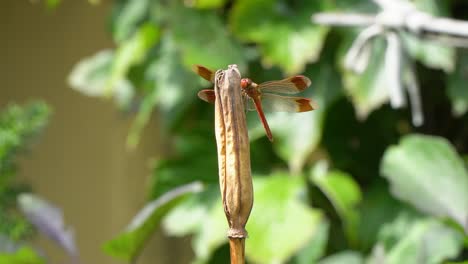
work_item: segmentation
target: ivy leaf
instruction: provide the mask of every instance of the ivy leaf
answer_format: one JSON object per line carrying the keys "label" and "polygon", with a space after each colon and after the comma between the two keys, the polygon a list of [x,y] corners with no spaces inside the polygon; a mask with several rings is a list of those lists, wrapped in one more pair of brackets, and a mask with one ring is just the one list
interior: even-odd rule
{"label": "ivy leaf", "polygon": [[[353,104],[356,109],[356,114],[359,119],[366,119],[369,113],[378,108],[383,104],[388,101],[389,97],[384,64],[385,59],[384,48],[384,43],[382,39],[375,39],[372,44],[372,48],[369,59],[369,63],[365,71],[361,74],[356,74],[346,70],[343,71],[343,81],[345,88],[351,97]],[[351,39],[348,39],[343,46],[347,51]]]}
{"label": "ivy leaf", "polygon": [[324,222],[318,226],[317,233],[313,237],[309,243],[297,253],[289,263],[292,264],[305,264],[316,263],[318,259],[322,257],[326,253],[326,249],[328,240],[329,230],[329,222]]}
{"label": "ivy leaf", "polygon": [[363,264],[364,260],[361,254],[357,252],[351,251],[344,251],[332,255],[325,258],[318,262],[318,264]]}
{"label": "ivy leaf", "polygon": [[200,182],[195,182],[174,189],[157,199],[146,205],[133,219],[124,232],[120,234],[115,238],[109,241],[104,245],[104,249],[108,254],[120,259],[127,261],[134,261],[141,251],[145,243],[155,231],[164,215],[169,211],[176,206],[193,193],[199,192],[202,190],[202,186]]}
{"label": "ivy leaf", "polygon": [[206,263],[219,247],[227,242],[226,232],[228,228],[227,222],[222,207],[222,203],[220,198],[219,189],[217,185],[212,184],[207,187],[204,192],[198,194],[191,197],[175,208],[164,218],[163,223],[164,230],[170,235],[177,236],[183,236],[194,233],[192,241],[193,248],[196,258],[195,263]]}
{"label": "ivy leaf", "polygon": [[448,95],[452,102],[452,112],[457,116],[461,116],[467,112],[468,108],[468,89],[466,88],[466,84],[468,80],[468,53],[465,51],[459,51],[457,58],[458,59],[456,71],[449,76],[448,81],[448,90],[447,88]]}
{"label": "ivy leaf", "polygon": [[55,9],[61,2],[61,0],[46,0],[46,4],[48,8],[53,9]]}
{"label": "ivy leaf", "polygon": [[326,28],[311,23],[310,18],[311,14],[327,9],[329,4],[324,2],[296,1],[292,4],[288,4],[284,1],[265,0],[257,1],[241,0],[235,2],[229,21],[230,25],[237,36],[244,41],[258,43],[262,56],[263,63],[267,66],[278,65],[288,74],[293,74],[301,72],[305,69],[306,63],[316,61],[318,58],[327,30]]}
{"label": "ivy leaf", "polygon": [[[108,95],[105,91],[106,83],[110,75],[112,64],[114,57],[114,52],[110,50],[103,50],[90,57],[83,59],[74,66],[68,78],[69,85],[74,89],[88,96],[95,97],[104,97]],[[123,108],[128,107],[134,95],[134,87],[128,79],[123,78],[116,82],[112,91],[114,97],[118,105]]]}
{"label": "ivy leaf", "polygon": [[304,186],[301,179],[288,177],[284,174],[279,173],[268,177],[256,177],[254,182],[255,198],[255,204],[248,222],[246,228],[250,235],[246,245],[246,257],[251,261],[257,263],[280,263],[284,262],[306,246],[314,236],[318,235],[321,226],[326,224],[320,211],[311,208],[300,201],[298,196],[304,191]]}
{"label": "ivy leaf", "polygon": [[381,166],[381,174],[390,182],[392,194],[401,199],[408,202],[417,208],[426,213],[441,217],[450,217],[464,227],[466,233],[468,233],[468,191],[468,173],[464,165],[463,160],[459,157],[454,149],[446,139],[437,137],[418,135],[411,135],[403,137],[398,146],[392,146],[385,152]]}
{"label": "ivy leaf", "polygon": [[118,43],[120,43],[129,37],[137,30],[139,25],[146,19],[149,14],[150,4],[148,0],[141,0],[137,1],[125,1],[114,5],[112,25],[114,40]]}
{"label": "ivy leaf", "polygon": [[[254,177],[255,204],[246,228],[250,235],[246,245],[246,256],[250,261],[258,263],[265,263],[284,262],[302,249],[307,248],[313,243],[316,247],[321,247],[326,239],[324,232],[328,225],[319,211],[308,207],[299,201],[299,196],[304,187],[299,178],[291,178],[281,174],[276,174],[269,177]],[[194,249],[198,262],[206,262],[216,249],[227,242],[226,233],[228,226],[221,204],[218,187],[213,186],[210,191],[200,195],[174,209],[164,220],[164,227],[170,234],[179,236],[194,233],[193,240]],[[275,243],[264,242],[274,240]],[[316,255],[321,254],[317,251]]]}
{"label": "ivy leaf", "polygon": [[191,7],[197,8],[200,9],[206,9],[219,8],[223,6],[225,4],[226,0],[188,0],[184,2],[186,3],[185,4]]}
{"label": "ivy leaf", "polygon": [[125,79],[127,74],[131,67],[142,62],[145,58],[148,51],[155,45],[159,38],[159,29],[150,23],[148,23],[141,26],[130,39],[121,43],[116,52],[112,64],[111,72],[105,86],[105,92],[107,95],[111,94],[115,88],[116,84]]}
{"label": "ivy leaf", "polygon": [[378,181],[367,187],[362,201],[359,206],[360,219],[365,219],[365,224],[359,224],[359,245],[360,249],[369,250],[377,243],[379,231],[382,229],[382,225],[391,222],[402,212],[408,212],[414,214],[416,214],[415,210],[409,206],[395,199],[389,192],[387,184],[382,181]]}
{"label": "ivy leaf", "polygon": [[316,172],[311,174],[312,181],[327,197],[330,200],[341,219],[343,223],[346,234],[351,244],[355,244],[357,241],[357,232],[359,225],[359,214],[356,207],[362,201],[362,195],[359,186],[349,174],[339,171],[331,171],[324,173],[318,173]]}
{"label": "ivy leaf", "polygon": [[369,263],[381,263],[383,262],[391,264],[404,263],[441,263],[445,260],[456,257],[461,251],[463,244],[463,236],[455,230],[444,225],[438,221],[432,218],[425,219],[412,217],[405,214],[401,214],[393,222],[383,226],[379,234],[380,241],[374,249],[374,253]]}
{"label": "ivy leaf", "polygon": [[177,44],[170,34],[165,34],[162,38],[158,58],[146,68],[145,77],[150,85],[150,91],[144,97],[141,103],[138,113],[129,133],[127,140],[127,145],[133,147],[137,145],[141,132],[149,120],[154,109],[157,107],[164,118],[162,124],[166,126],[171,126],[187,109],[196,97],[196,86],[193,84],[196,83],[197,77],[183,66],[180,61],[180,53],[177,49]]}
{"label": "ivy leaf", "polygon": [[46,263],[44,259],[39,256],[35,251],[28,247],[22,247],[20,248],[14,252],[0,252],[0,263],[17,264],[44,264]]}
{"label": "ivy leaf", "polygon": [[185,65],[189,67],[195,64],[201,64],[213,69],[225,68],[228,64],[237,64],[241,70],[246,68],[246,56],[243,48],[229,33],[225,28],[219,16],[209,10],[199,10],[185,7],[174,1],[168,11],[171,14],[170,19],[172,33],[176,42],[180,47],[182,56],[182,60]]}

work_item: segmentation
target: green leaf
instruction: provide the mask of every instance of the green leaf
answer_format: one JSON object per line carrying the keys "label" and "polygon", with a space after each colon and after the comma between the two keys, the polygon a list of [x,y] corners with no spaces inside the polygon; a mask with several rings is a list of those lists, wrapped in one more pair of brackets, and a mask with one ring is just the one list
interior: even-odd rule
{"label": "green leaf", "polygon": [[225,68],[230,64],[237,64],[241,70],[246,68],[246,56],[243,47],[229,34],[221,20],[214,12],[207,10],[199,10],[185,7],[181,5],[177,1],[173,1],[169,10],[172,33],[176,42],[180,48],[183,62],[186,66],[191,67],[195,64],[200,64],[213,69]]}
{"label": "green leaf", "polygon": [[[83,59],[74,66],[68,78],[69,85],[74,89],[88,96],[95,97],[105,97],[109,95],[105,92],[106,83],[111,73],[111,69],[114,56],[114,52],[110,50],[103,50],[90,57]],[[113,96],[120,107],[125,108],[129,106],[134,94],[134,87],[128,79],[123,78],[116,82],[112,91]]]}
{"label": "green leaf", "polygon": [[205,191],[188,199],[170,212],[165,218],[163,222],[163,226],[165,230],[169,235],[182,236],[194,233],[192,241],[193,249],[196,256],[196,263],[206,263],[219,247],[227,242],[227,232],[228,227],[225,215],[223,210],[219,192],[219,187],[215,185],[210,185]]}
{"label": "green leaf", "polygon": [[307,246],[311,239],[319,234],[321,226],[326,224],[320,211],[310,208],[299,200],[299,195],[303,192],[305,187],[300,178],[292,178],[282,174],[276,174],[269,177],[256,177],[254,182],[255,198],[255,203],[246,228],[249,233],[249,238],[246,242],[246,257],[251,261],[258,263],[281,263],[292,257],[297,252]]}
{"label": "green leaf", "polygon": [[177,119],[184,113],[196,97],[196,85],[197,78],[193,73],[188,71],[181,63],[180,53],[174,40],[172,35],[166,33],[161,39],[161,44],[158,58],[148,66],[145,72],[145,77],[150,84],[150,91],[145,94],[140,106],[138,113],[129,133],[127,140],[127,145],[133,147],[137,145],[141,132],[148,122],[154,109],[157,107],[164,118],[161,123],[165,126],[172,126]]}
{"label": "green leaf", "polygon": [[[412,57],[417,59],[427,66],[433,68],[442,69],[447,72],[451,72],[454,68],[455,52],[454,48],[426,39],[421,39],[413,35],[407,34],[402,34],[408,51]],[[414,3],[419,10],[426,12],[435,16],[449,16],[448,9],[449,11],[449,5],[445,1],[427,0],[416,0]]]}
{"label": "green leaf", "polygon": [[[270,177],[254,177],[255,203],[246,228],[249,233],[249,237],[246,242],[246,257],[251,261],[258,263],[267,263],[284,262],[298,252],[308,248],[315,247],[317,251],[311,257],[320,256],[325,242],[328,223],[323,220],[323,216],[319,211],[308,207],[299,200],[299,196],[305,188],[299,178],[291,178],[281,174],[277,174]],[[192,243],[198,263],[205,263],[216,249],[227,242],[226,233],[228,226],[223,210],[218,188],[213,185],[209,190],[185,202],[173,210],[164,220],[164,227],[170,234],[179,236],[194,233]],[[303,258],[309,257],[304,255]]]}
{"label": "green leaf", "polygon": [[0,263],[11,264],[44,264],[46,263],[44,259],[39,256],[35,251],[28,247],[22,247],[17,250],[17,251],[10,253],[4,252],[0,252]]}
{"label": "green leaf", "polygon": [[374,250],[374,256],[369,263],[380,263],[384,262],[389,264],[408,263],[441,263],[445,260],[456,257],[461,252],[463,241],[463,236],[453,229],[446,226],[434,219],[424,219],[412,218],[405,214],[402,214],[392,223],[384,225],[379,235],[380,239],[384,241],[375,246],[381,250]]}
{"label": "green leaf", "polygon": [[342,251],[344,252],[337,253],[333,255],[327,257],[318,262],[318,264],[363,264],[364,260],[360,253],[352,251]]}
{"label": "green leaf", "polygon": [[289,263],[292,264],[305,264],[316,263],[318,259],[322,257],[326,252],[326,250],[329,232],[329,222],[325,222],[319,226],[317,232],[306,246],[299,251]]}
{"label": "green leaf", "polygon": [[223,6],[225,4],[226,0],[189,0],[185,1],[186,5],[196,8],[200,9],[204,9],[219,8]]}
{"label": "green leaf", "polygon": [[467,112],[468,108],[468,90],[466,85],[468,80],[468,52],[460,50],[457,57],[457,67],[455,72],[449,76],[447,85],[448,87],[447,91],[448,95],[452,102],[452,112],[457,116],[461,116]]}
{"label": "green leaf", "polygon": [[356,207],[362,201],[362,195],[359,186],[349,174],[339,171],[331,171],[324,173],[312,173],[311,177],[313,181],[332,203],[343,223],[345,231],[349,241],[354,245],[357,241],[357,232],[359,225],[359,215]]}
{"label": "green leaf", "polygon": [[111,72],[109,78],[106,82],[105,88],[105,92],[107,95],[112,94],[113,90],[119,82],[126,78],[126,76],[131,67],[140,63],[145,59],[148,52],[157,42],[159,38],[159,29],[154,25],[148,23],[141,26],[130,39],[123,42],[117,49],[112,65]]}
{"label": "green leaf", "polygon": [[105,244],[104,249],[107,253],[117,258],[128,261],[133,261],[141,251],[145,243],[155,231],[164,215],[186,198],[192,193],[200,192],[203,186],[198,182],[194,182],[194,183],[179,187],[169,192],[146,205],[134,218],[125,231],[120,234],[115,238]]}
{"label": "green leaf", "polygon": [[114,5],[112,26],[114,39],[117,43],[120,43],[129,37],[137,30],[139,25],[146,19],[149,14],[150,4],[148,0],[141,0],[137,1],[126,1]]}
{"label": "green leaf", "polygon": [[57,7],[61,2],[61,0],[47,0],[46,3],[47,7],[51,9],[53,9]]}
{"label": "green leaf", "polygon": [[214,132],[212,128],[212,121],[204,121],[196,118],[196,126],[187,125],[191,128],[189,129],[184,128],[179,131],[185,131],[180,135],[176,135],[173,139],[175,155],[166,157],[157,161],[154,170],[154,175],[152,179],[152,197],[155,198],[168,191],[176,187],[196,180],[208,184],[218,183],[218,177],[217,156]]}
{"label": "green leaf", "polygon": [[311,23],[310,18],[311,14],[327,9],[329,5],[326,1],[319,2],[301,1],[295,1],[294,4],[288,4],[284,1],[264,0],[258,1],[241,0],[235,2],[229,21],[230,25],[237,36],[244,41],[258,43],[262,56],[263,63],[268,67],[275,65],[279,65],[288,75],[304,71],[306,63],[316,61],[319,56],[321,48],[327,32],[326,28]]}
{"label": "green leaf", "polygon": [[414,209],[394,198],[393,198],[389,192],[387,184],[382,181],[378,181],[366,187],[363,199],[359,207],[360,217],[363,220],[359,226],[359,249],[369,250],[377,243],[378,235],[384,224],[392,222],[397,216],[403,212],[408,212],[408,214],[416,214]]}
{"label": "green leaf", "polygon": [[[389,97],[384,64],[384,41],[381,39],[375,39],[372,44],[372,48],[369,59],[369,63],[363,74],[356,74],[347,70],[343,70],[343,81],[345,88],[351,97],[351,99],[356,110],[357,117],[360,119],[366,119],[369,113],[378,108],[383,104],[388,101]],[[343,46],[344,50],[348,50],[349,46],[351,43],[351,38],[348,38]]]}
{"label": "green leaf", "polygon": [[408,202],[424,212],[437,216],[446,217],[450,217],[460,224],[464,228],[466,233],[468,233],[468,191],[468,174],[463,162],[454,149],[446,139],[437,137],[418,135],[410,135],[403,137],[398,146],[392,146],[385,152],[381,166],[381,173],[390,182],[392,194],[399,198]]}

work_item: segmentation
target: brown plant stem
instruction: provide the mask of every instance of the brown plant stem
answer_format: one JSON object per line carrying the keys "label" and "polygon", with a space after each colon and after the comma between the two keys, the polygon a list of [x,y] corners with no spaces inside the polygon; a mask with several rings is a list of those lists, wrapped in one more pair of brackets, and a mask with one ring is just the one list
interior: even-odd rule
{"label": "brown plant stem", "polygon": [[245,254],[245,238],[235,238],[231,237],[229,238],[230,250],[230,254],[231,264],[241,264],[245,263],[245,258],[244,260]]}

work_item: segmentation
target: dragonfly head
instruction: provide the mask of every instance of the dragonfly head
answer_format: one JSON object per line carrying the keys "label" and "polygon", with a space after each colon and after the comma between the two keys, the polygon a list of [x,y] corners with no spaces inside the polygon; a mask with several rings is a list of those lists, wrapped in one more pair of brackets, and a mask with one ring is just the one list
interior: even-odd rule
{"label": "dragonfly head", "polygon": [[241,88],[245,89],[251,86],[252,84],[252,80],[248,78],[242,78],[241,81]]}

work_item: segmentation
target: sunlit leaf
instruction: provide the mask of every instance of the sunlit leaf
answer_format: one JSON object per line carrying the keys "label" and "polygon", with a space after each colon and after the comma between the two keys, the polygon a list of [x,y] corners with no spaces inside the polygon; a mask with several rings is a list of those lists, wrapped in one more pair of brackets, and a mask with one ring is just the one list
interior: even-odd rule
{"label": "sunlit leaf", "polygon": [[185,3],[187,5],[191,7],[199,8],[200,9],[204,9],[217,8],[221,7],[225,4],[226,0],[186,0]]}
{"label": "sunlit leaf", "polygon": [[[34,233],[34,228],[30,222],[17,209],[17,197],[21,193],[30,191],[30,187],[20,181],[17,181],[14,176],[17,170],[18,154],[27,150],[30,144],[35,142],[36,136],[42,132],[48,123],[48,119],[51,114],[51,109],[46,103],[39,101],[20,105],[10,103],[3,107],[0,112],[0,239],[4,236],[12,240],[21,241],[31,237]],[[0,245],[4,242],[0,241]]]}
{"label": "sunlit leaf", "polygon": [[227,242],[227,232],[228,226],[226,218],[223,211],[222,204],[219,193],[219,186],[212,184],[205,191],[187,200],[172,210],[165,218],[163,224],[164,229],[169,235],[182,236],[194,234],[192,242],[193,248],[196,258],[196,263],[204,263],[209,260],[216,249]]}
{"label": "sunlit leaf", "polygon": [[107,242],[104,246],[104,250],[109,254],[117,258],[128,261],[133,261],[139,254],[143,248],[145,243],[155,231],[164,215],[193,193],[199,192],[202,190],[202,186],[198,181],[190,184],[179,187],[169,192],[146,205],[133,219],[124,232],[120,234],[115,238]]}
{"label": "sunlit leaf", "polygon": [[46,263],[44,259],[39,256],[35,251],[28,247],[22,247],[17,250],[18,251],[12,252],[0,252],[0,263],[9,264],[44,264]]}
{"label": "sunlit leaf", "polygon": [[456,116],[460,116],[466,113],[468,109],[468,91],[467,87],[468,79],[468,53],[465,51],[459,51],[457,58],[457,66],[456,71],[449,76],[448,81],[448,87],[447,91],[448,95],[452,102],[452,111]]}
{"label": "sunlit leaf", "polygon": [[450,217],[460,224],[468,234],[468,191],[468,174],[463,162],[449,142],[445,138],[417,135],[410,135],[404,137],[397,146],[393,146],[388,149],[385,154],[381,166],[381,173],[391,183],[391,190],[394,195],[399,198],[410,203],[417,208],[427,213],[443,217]]}
{"label": "sunlit leaf", "polygon": [[288,177],[283,174],[277,174],[269,177],[258,177],[254,179],[255,201],[254,206],[246,228],[249,233],[249,238],[246,242],[246,257],[255,263],[281,263],[292,257],[295,253],[304,248],[311,239],[320,233],[320,226],[326,224],[320,211],[311,208],[300,201],[300,196],[305,187],[301,179]]}
{"label": "sunlit leaf", "polygon": [[171,14],[170,18],[172,33],[176,42],[180,47],[184,64],[189,68],[195,64],[200,64],[213,69],[225,68],[230,64],[237,64],[241,70],[246,68],[246,56],[243,48],[229,33],[225,28],[219,16],[208,10],[200,10],[184,7],[175,1],[171,3],[171,9],[168,10]]}
{"label": "sunlit leaf", "polygon": [[408,212],[416,214],[413,209],[392,197],[388,190],[388,186],[382,182],[378,182],[366,187],[362,201],[359,206],[360,219],[362,219],[358,232],[359,236],[359,245],[361,249],[369,250],[377,243],[378,235],[383,225],[391,222],[402,212]]}
{"label": "sunlit leaf", "polygon": [[326,252],[326,248],[328,240],[329,234],[329,223],[324,222],[318,226],[317,233],[313,237],[309,243],[297,253],[289,263],[290,264],[305,264],[316,263]]}
{"label": "sunlit leaf", "polygon": [[[141,103],[139,111],[130,131],[127,141],[128,146],[135,146],[137,143],[142,130],[150,118],[151,114],[156,107],[163,118],[161,124],[170,129],[182,116],[197,98],[196,94],[199,88],[198,84],[199,78],[192,72],[183,65],[181,61],[184,55],[184,49],[180,47],[179,43],[173,34],[167,33],[161,39],[161,44],[157,59],[147,67],[145,74],[147,78],[151,83],[151,89],[144,97]],[[226,67],[226,64],[221,67]]]}
{"label": "sunlit leaf", "polygon": [[155,45],[159,38],[159,30],[155,25],[149,24],[143,24],[134,34],[129,40],[122,42],[116,51],[112,65],[110,76],[106,82],[105,91],[107,94],[111,94],[116,85],[121,81],[126,78],[126,76],[131,67],[143,61],[148,51]]}
{"label": "sunlit leaf", "polygon": [[297,1],[291,4],[284,1],[265,0],[257,1],[242,0],[235,2],[230,19],[230,24],[235,34],[244,41],[258,43],[262,54],[262,61],[266,66],[277,65],[281,67],[286,73],[291,74],[302,72],[305,68],[305,63],[317,61],[327,30],[327,29],[317,25],[311,24],[310,17],[313,13],[323,11],[329,7],[329,3],[323,2]]}
{"label": "sunlit leaf", "polygon": [[325,258],[318,262],[318,264],[363,264],[364,260],[361,254],[357,252],[351,251],[344,251],[332,255]]}
{"label": "sunlit leaf", "polygon": [[[312,256],[305,254],[304,259],[318,257],[322,254],[319,248],[323,247],[326,240],[327,224],[319,211],[308,207],[299,200],[303,187],[299,178],[290,178],[280,174],[269,177],[254,177],[255,203],[246,228],[249,233],[249,237],[246,242],[246,257],[255,263],[267,263],[284,262],[302,249],[309,248],[314,244],[316,252]],[[194,233],[193,244],[198,261],[202,262],[207,260],[217,248],[227,242],[226,234],[228,227],[224,214],[218,188],[213,188],[210,192],[187,201],[176,208],[167,216],[164,222],[165,229],[171,234],[180,236]]]}
{"label": "sunlit leaf", "polygon": [[441,263],[445,260],[456,257],[462,248],[463,235],[452,229],[433,219],[421,219],[408,217],[406,214],[402,214],[393,222],[384,226],[379,235],[382,242],[376,245],[381,250],[375,250],[370,262],[375,264],[384,262],[389,264],[408,263]]}
{"label": "sunlit leaf", "polygon": [[[95,97],[106,97],[107,95],[105,89],[107,81],[111,73],[112,62],[114,57],[114,52],[110,50],[103,50],[90,57],[83,59],[74,66],[68,78],[69,85],[74,89],[88,96]],[[114,97],[118,105],[123,108],[128,107],[134,94],[134,87],[125,77],[116,82],[112,91]]]}
{"label": "sunlit leaf", "polygon": [[137,30],[139,25],[147,18],[149,11],[150,5],[149,0],[139,0],[137,1],[124,1],[124,2],[115,4],[114,10],[113,11],[114,15],[113,20],[113,33],[115,41],[119,43],[123,41],[129,37]]}
{"label": "sunlit leaf", "polygon": [[374,39],[368,65],[364,73],[360,74],[359,75],[346,70],[343,73],[343,82],[346,89],[351,97],[353,104],[356,109],[357,116],[361,119],[365,119],[369,114],[369,113],[378,108],[387,101],[389,97],[384,68],[384,42],[380,39]]}
{"label": "sunlit leaf", "polygon": [[61,2],[61,0],[46,0],[46,3],[47,7],[52,9],[57,7]]}
{"label": "sunlit leaf", "polygon": [[335,209],[342,220],[347,237],[352,244],[355,244],[357,240],[357,231],[359,224],[359,215],[357,209],[357,205],[361,202],[362,198],[361,192],[359,186],[350,175],[340,171],[331,171],[324,173],[312,173],[311,179],[327,197],[332,203]]}

